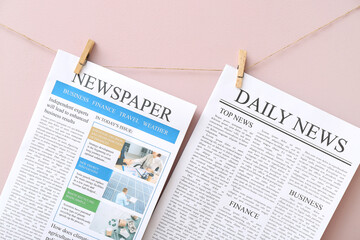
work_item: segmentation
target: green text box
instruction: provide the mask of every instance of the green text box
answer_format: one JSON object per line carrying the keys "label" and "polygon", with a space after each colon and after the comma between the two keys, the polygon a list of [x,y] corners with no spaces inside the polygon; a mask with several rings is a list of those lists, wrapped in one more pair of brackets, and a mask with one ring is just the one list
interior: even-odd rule
{"label": "green text box", "polygon": [[97,209],[100,202],[100,201],[83,194],[73,190],[69,188],[67,188],[64,195],[63,200],[67,201],[81,207],[93,212],[96,212]]}

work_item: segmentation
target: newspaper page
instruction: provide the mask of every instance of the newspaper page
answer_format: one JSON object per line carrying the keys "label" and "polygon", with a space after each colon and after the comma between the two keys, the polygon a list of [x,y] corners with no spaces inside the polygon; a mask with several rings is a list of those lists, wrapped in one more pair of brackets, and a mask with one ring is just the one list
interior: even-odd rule
{"label": "newspaper page", "polygon": [[62,51],[58,51],[40,98],[0,199],[0,239],[9,240],[27,239],[66,240],[121,239],[141,239],[162,189],[196,107],[191,104],[90,62],[85,65],[79,75],[73,73],[79,58]]}
{"label": "newspaper page", "polygon": [[199,121],[159,202],[146,233],[144,239],[164,240],[179,239],[246,239],[250,240],[289,239],[320,239],[358,166],[360,157],[359,141],[360,137],[359,129],[246,74],[242,89],[235,89],[236,69],[226,66]]}

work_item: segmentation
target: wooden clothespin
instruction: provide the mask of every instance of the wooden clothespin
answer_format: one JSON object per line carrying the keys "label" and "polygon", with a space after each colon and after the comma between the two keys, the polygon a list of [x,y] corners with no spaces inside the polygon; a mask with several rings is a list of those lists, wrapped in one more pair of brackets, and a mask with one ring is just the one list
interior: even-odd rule
{"label": "wooden clothespin", "polygon": [[246,60],[247,53],[246,50],[240,50],[239,53],[238,62],[237,71],[236,86],[237,88],[241,88],[242,86],[242,82],[244,77],[244,73]]}
{"label": "wooden clothespin", "polygon": [[82,53],[78,63],[74,71],[74,73],[79,74],[82,68],[86,63],[88,57],[94,46],[95,42],[93,40],[89,39],[83,52]]}

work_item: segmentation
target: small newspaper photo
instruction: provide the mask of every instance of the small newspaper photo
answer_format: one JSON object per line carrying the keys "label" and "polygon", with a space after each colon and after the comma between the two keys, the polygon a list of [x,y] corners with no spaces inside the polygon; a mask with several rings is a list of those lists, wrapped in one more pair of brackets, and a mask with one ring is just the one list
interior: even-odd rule
{"label": "small newspaper photo", "polygon": [[79,58],[59,49],[26,133],[1,196],[0,201],[0,239],[7,240],[30,239],[48,240],[141,239],[146,228],[194,113],[196,106],[90,62],[86,64],[80,74],[72,73]]}

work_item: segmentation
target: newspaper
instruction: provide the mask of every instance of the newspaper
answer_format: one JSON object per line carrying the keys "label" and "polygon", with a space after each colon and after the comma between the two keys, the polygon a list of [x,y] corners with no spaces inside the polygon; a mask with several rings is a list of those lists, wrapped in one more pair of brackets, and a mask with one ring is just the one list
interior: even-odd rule
{"label": "newspaper", "polygon": [[72,73],[79,58],[62,51],[58,51],[36,108],[1,196],[0,203],[0,239],[12,240],[19,239],[73,240],[112,239],[141,239],[183,139],[196,107],[191,104],[87,61],[80,75]]}
{"label": "newspaper", "polygon": [[239,239],[243,240],[296,239],[320,239],[359,164],[360,156],[360,129],[345,122],[264,83],[246,74],[242,89],[235,89],[236,69],[226,66],[163,194],[160,200],[143,239],[165,240],[178,239]]}

